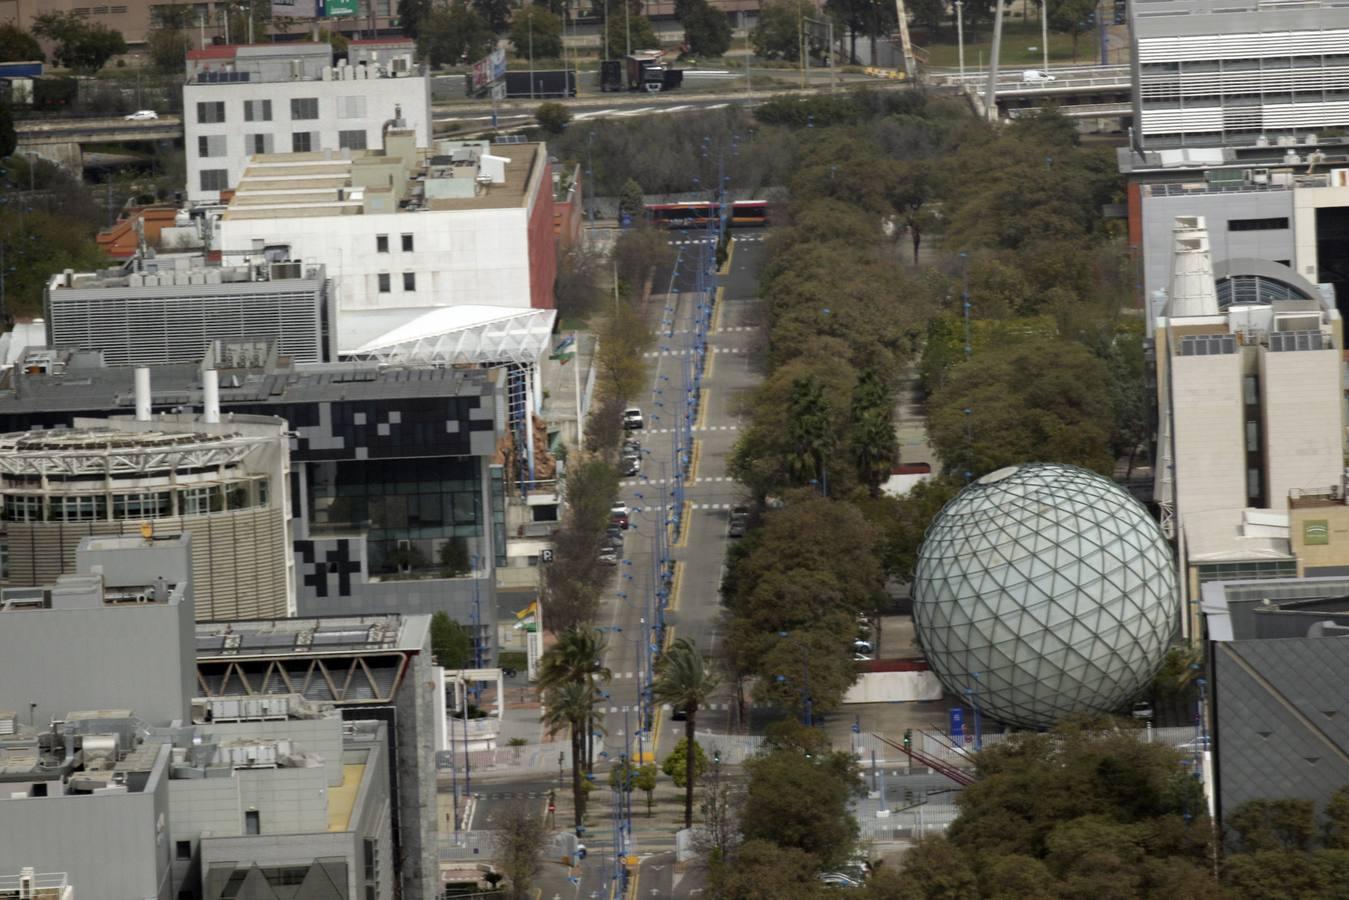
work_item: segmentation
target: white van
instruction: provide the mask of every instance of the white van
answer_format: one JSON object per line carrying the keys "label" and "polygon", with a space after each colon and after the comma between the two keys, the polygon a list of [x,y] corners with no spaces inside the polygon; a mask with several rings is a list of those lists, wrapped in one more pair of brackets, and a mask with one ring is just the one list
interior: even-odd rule
{"label": "white van", "polygon": [[1022,83],[1027,84],[1035,84],[1052,82],[1057,80],[1056,76],[1050,73],[1039,70],[1024,70],[1022,73]]}

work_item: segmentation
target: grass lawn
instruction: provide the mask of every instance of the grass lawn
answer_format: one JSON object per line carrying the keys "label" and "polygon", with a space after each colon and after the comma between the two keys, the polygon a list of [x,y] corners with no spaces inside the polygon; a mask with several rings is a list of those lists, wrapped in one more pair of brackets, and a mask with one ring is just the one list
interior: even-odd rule
{"label": "grass lawn", "polygon": [[[1039,67],[1042,62],[1041,35],[1038,19],[1028,21],[1004,22],[1000,67],[1006,69]],[[992,23],[977,30],[978,41],[971,41],[971,29],[966,28],[965,63],[967,68],[978,67],[981,59],[986,65],[991,54]],[[956,67],[959,63],[958,47],[948,29],[943,29],[941,36],[943,41],[951,39],[951,43],[930,43],[923,46],[929,55],[928,65],[936,67]],[[1049,55],[1051,67],[1056,63],[1069,64],[1073,61],[1072,40],[1069,34],[1049,32]],[[1079,35],[1077,63],[1094,64],[1099,58],[1099,38],[1095,30]]]}

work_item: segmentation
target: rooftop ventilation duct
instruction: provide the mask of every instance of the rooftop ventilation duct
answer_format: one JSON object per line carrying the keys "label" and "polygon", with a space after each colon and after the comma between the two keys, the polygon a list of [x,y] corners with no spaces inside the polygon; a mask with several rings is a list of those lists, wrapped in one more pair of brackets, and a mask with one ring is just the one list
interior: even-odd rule
{"label": "rooftop ventilation duct", "polygon": [[151,392],[150,371],[149,367],[137,367],[134,372],[135,419],[138,421],[147,422],[151,420]]}
{"label": "rooftop ventilation duct", "polygon": [[1172,319],[1220,315],[1215,286],[1209,240],[1205,219],[1201,216],[1177,216],[1173,228],[1173,251],[1169,314]]}

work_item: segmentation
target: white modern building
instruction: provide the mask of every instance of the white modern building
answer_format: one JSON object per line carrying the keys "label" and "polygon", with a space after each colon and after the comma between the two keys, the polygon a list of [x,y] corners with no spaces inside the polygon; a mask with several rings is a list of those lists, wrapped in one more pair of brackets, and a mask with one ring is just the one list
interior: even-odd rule
{"label": "white modern building", "polygon": [[381,147],[384,127],[398,119],[416,135],[416,146],[427,147],[431,139],[430,77],[415,63],[413,41],[381,41],[378,48],[352,55],[355,63],[334,60],[331,45],[297,43],[214,46],[188,52],[183,116],[189,199],[196,202],[216,201],[237,185],[251,156],[262,154],[355,151]]}
{"label": "white modern building", "polygon": [[[362,152],[329,151],[254,156],[218,224],[218,247],[228,257],[259,247],[276,247],[288,257],[323,265],[334,284],[337,354],[367,356],[389,345],[389,334],[450,308],[482,307],[487,321],[517,315],[547,316],[550,330],[557,263],[553,180],[546,145],[531,143],[491,145],[486,142],[437,141],[431,150],[420,149],[420,135],[412,127],[387,129],[381,149]],[[461,315],[450,324],[455,330],[474,325]],[[420,326],[401,333],[427,336]],[[426,327],[448,324],[425,320]]]}
{"label": "white modern building", "polygon": [[[1282,577],[1298,572],[1298,559],[1289,537],[1290,510],[1304,497],[1343,498],[1345,439],[1341,319],[1331,299],[1284,269],[1282,283],[1298,292],[1262,291],[1257,269],[1243,273],[1254,278],[1248,293],[1220,298],[1210,256],[1209,235],[1203,218],[1190,216],[1174,220],[1172,282],[1165,306],[1154,322],[1158,425],[1154,494],[1163,512],[1163,528],[1176,539],[1189,595],[1195,597],[1200,583],[1221,578]],[[1194,607],[1189,608],[1191,624],[1198,624]],[[1242,273],[1239,263],[1229,275]]]}
{"label": "white modern building", "polygon": [[1311,0],[1294,4],[1239,0],[1152,0],[1129,5],[1135,90],[1135,145],[1145,149],[1245,145],[1297,135],[1297,144],[1316,144],[1307,134],[1349,125],[1349,9],[1331,0]]}

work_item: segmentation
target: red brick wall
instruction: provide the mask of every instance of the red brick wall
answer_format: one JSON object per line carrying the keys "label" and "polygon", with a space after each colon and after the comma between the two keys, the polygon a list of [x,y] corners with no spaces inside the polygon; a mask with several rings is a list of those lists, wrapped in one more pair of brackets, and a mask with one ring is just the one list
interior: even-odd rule
{"label": "red brick wall", "polygon": [[535,308],[549,309],[554,308],[554,287],[557,271],[557,243],[554,233],[554,208],[551,164],[545,164],[543,174],[536,188],[537,192],[527,226],[531,306]]}

